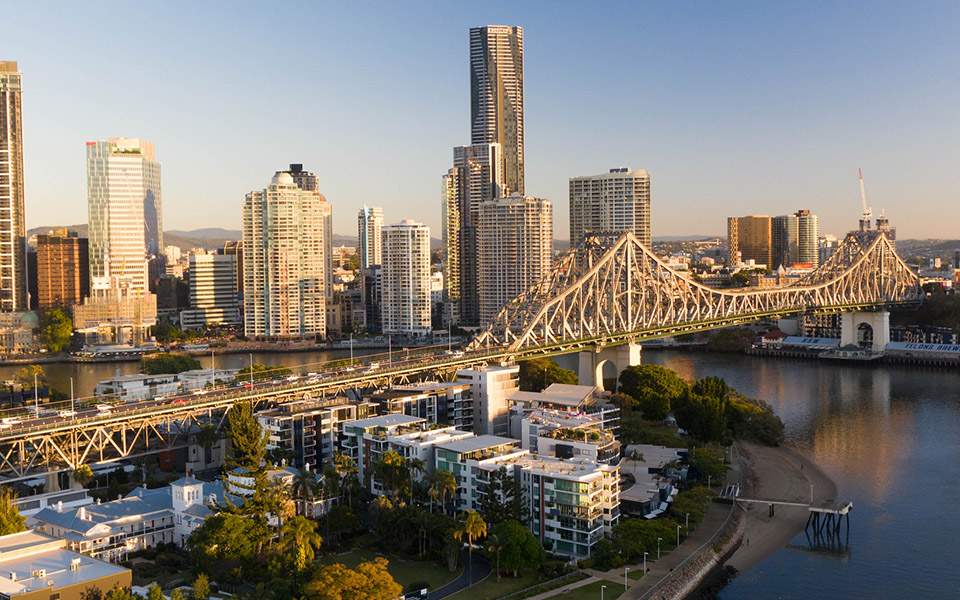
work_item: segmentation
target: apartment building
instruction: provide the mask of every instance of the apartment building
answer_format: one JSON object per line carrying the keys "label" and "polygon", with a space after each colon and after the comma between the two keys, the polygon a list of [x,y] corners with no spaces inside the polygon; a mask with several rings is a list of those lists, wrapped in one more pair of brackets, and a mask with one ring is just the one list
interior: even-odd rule
{"label": "apartment building", "polygon": [[612,432],[603,428],[603,424],[599,417],[576,411],[541,409],[535,409],[530,411],[517,411],[511,415],[514,435],[521,440],[521,447],[537,455],[576,460],[587,459],[596,463],[611,464],[619,463],[621,445]]}
{"label": "apartment building", "polygon": [[509,405],[507,400],[519,390],[519,366],[486,366],[458,371],[457,378],[458,383],[469,385],[473,401],[473,431],[480,435],[509,435]]}
{"label": "apartment building", "polygon": [[371,493],[378,493],[382,491],[372,474],[374,465],[381,454],[390,449],[389,437],[423,430],[427,427],[425,419],[399,414],[389,414],[381,416],[357,420],[345,424],[342,451],[351,457],[358,469],[358,477]]}
{"label": "apartment building", "polygon": [[582,176],[569,179],[570,239],[572,245],[578,244],[588,232],[611,231],[632,231],[641,243],[649,248],[651,243],[651,211],[650,174],[645,170],[634,170],[627,168],[613,168],[607,173],[594,176]]}
{"label": "apartment building", "polygon": [[79,303],[89,294],[90,288],[89,263],[89,252],[86,238],[79,238],[75,232],[68,232],[66,228],[55,228],[50,233],[37,235],[37,308],[41,311],[58,308],[70,308]]}
{"label": "apartment building", "polygon": [[619,437],[620,423],[620,411],[618,407],[605,401],[598,387],[590,386],[584,386],[554,383],[541,392],[531,392],[517,391],[509,396],[507,402],[511,412],[519,411],[528,411],[539,408],[560,411],[580,412],[595,418],[599,421],[602,428],[611,432],[615,437]]}
{"label": "apartment building", "polygon": [[241,324],[239,297],[237,281],[237,255],[217,254],[210,254],[191,252],[189,256],[189,295],[190,309],[181,311],[180,320],[181,328],[198,328],[208,325],[237,325]]}
{"label": "apartment building", "polygon": [[420,337],[427,336],[431,333],[432,302],[431,297],[430,231],[427,226],[408,219],[396,224],[382,228],[382,244],[381,325],[383,333]]}
{"label": "apartment building", "polygon": [[434,468],[452,473],[458,482],[457,496],[451,501],[456,511],[479,510],[480,502],[477,491],[479,484],[486,480],[485,474],[482,480],[478,480],[480,469],[485,465],[490,464],[499,459],[523,455],[529,452],[520,448],[520,441],[510,438],[491,435],[474,435],[436,445]]}

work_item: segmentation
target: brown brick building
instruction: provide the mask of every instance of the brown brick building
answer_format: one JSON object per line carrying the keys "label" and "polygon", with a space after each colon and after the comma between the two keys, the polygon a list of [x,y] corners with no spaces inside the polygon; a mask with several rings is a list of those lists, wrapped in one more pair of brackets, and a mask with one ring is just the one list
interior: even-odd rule
{"label": "brown brick building", "polygon": [[90,288],[88,242],[87,238],[79,238],[75,232],[69,232],[64,228],[56,228],[49,234],[37,235],[37,271],[38,309],[42,311],[55,308],[68,308],[81,303],[83,298],[89,295]]}

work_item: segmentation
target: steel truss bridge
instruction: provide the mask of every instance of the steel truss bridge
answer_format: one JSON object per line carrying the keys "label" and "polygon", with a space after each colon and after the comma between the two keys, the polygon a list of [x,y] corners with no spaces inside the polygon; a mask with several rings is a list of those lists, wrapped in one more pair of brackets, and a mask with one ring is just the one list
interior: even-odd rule
{"label": "steel truss bridge", "polygon": [[[715,289],[698,283],[691,275],[674,271],[628,232],[593,235],[560,259],[547,277],[512,301],[462,354],[416,353],[404,360],[357,371],[340,370],[319,381],[280,384],[258,383],[249,388],[224,388],[202,396],[186,396],[175,404],[147,401],[116,405],[109,415],[82,412],[70,420],[53,417],[28,419],[19,426],[0,430],[0,482],[10,482],[57,471],[71,471],[84,463],[102,463],[185,446],[194,427],[206,423],[222,429],[228,410],[240,399],[261,406],[340,395],[425,380],[452,380],[458,370],[488,364],[603,347],[803,313],[832,313],[877,310],[893,306],[919,303],[924,296],[917,275],[908,267],[882,232],[853,232],[821,267],[791,286],[766,289]],[[343,401],[331,398],[330,405]]]}

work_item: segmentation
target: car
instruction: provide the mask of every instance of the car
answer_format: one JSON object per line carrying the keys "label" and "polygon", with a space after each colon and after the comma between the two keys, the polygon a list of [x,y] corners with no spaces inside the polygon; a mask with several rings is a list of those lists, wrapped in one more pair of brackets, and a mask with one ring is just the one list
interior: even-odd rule
{"label": "car", "polygon": [[355,368],[351,367],[346,367],[342,370],[345,372],[351,372],[355,371]]}
{"label": "car", "polygon": [[371,362],[366,365],[368,370],[374,370],[380,368],[380,363],[376,362]]}
{"label": "car", "polygon": [[160,395],[153,397],[153,400],[156,401],[161,402],[165,400],[165,398],[163,395]]}
{"label": "car", "polygon": [[177,398],[172,401],[171,404],[176,405],[185,404],[187,400],[184,398]]}
{"label": "car", "polygon": [[0,425],[6,426],[5,428],[23,423],[21,419],[17,417],[7,417],[0,420]]}
{"label": "car", "polygon": [[296,381],[301,377],[298,375],[291,375],[286,377],[286,381],[290,382],[292,381]]}
{"label": "car", "polygon": [[71,418],[76,416],[76,412],[73,410],[60,410],[57,415],[61,418]]}
{"label": "car", "polygon": [[108,404],[98,404],[97,406],[96,404],[96,409],[101,412],[105,412],[104,411],[108,412],[112,409],[112,405]]}
{"label": "car", "polygon": [[204,395],[209,392],[206,391],[208,390],[203,389],[199,389],[194,391],[191,393],[195,396],[200,396]]}

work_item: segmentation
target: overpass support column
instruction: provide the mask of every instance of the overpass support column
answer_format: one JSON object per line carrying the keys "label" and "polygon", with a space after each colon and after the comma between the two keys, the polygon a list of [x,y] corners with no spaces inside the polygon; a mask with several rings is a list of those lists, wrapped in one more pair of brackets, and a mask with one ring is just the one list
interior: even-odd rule
{"label": "overpass support column", "polygon": [[602,360],[598,359],[599,352],[596,348],[579,352],[578,359],[578,384],[584,386],[602,386],[602,374],[599,383],[597,376],[598,364],[602,370]]}
{"label": "overpass support column", "polygon": [[637,343],[631,342],[623,345],[580,351],[579,356],[578,381],[579,385],[585,385],[603,388],[603,365],[608,361],[616,367],[617,379],[622,371],[629,367],[641,364],[641,346]]}
{"label": "overpass support column", "polygon": [[633,366],[637,366],[641,364],[641,345],[635,342],[630,342],[627,344],[616,347],[617,353],[616,363],[618,378],[620,374],[629,367]]}
{"label": "overpass support column", "polygon": [[45,493],[60,491],[61,489],[59,482],[59,472],[50,472],[46,474],[45,479],[43,491]]}
{"label": "overpass support column", "polygon": [[874,312],[861,312],[845,313],[841,315],[841,346],[852,345],[859,345],[860,337],[860,329],[863,324],[870,327],[873,336],[871,348],[873,352],[883,352],[890,340],[890,316],[889,311],[883,310]]}

